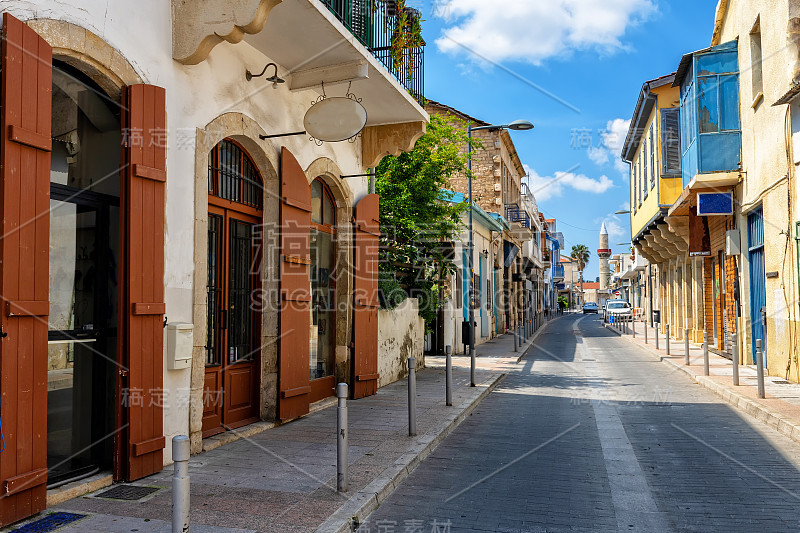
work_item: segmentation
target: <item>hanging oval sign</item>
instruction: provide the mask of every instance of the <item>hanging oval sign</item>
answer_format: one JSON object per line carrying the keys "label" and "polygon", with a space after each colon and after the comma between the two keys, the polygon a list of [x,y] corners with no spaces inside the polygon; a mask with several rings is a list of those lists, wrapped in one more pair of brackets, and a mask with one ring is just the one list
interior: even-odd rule
{"label": "hanging oval sign", "polygon": [[367,113],[364,107],[357,101],[344,97],[331,97],[314,104],[306,113],[304,119],[304,126],[307,133],[320,141],[333,142],[344,141],[360,133],[367,123]]}

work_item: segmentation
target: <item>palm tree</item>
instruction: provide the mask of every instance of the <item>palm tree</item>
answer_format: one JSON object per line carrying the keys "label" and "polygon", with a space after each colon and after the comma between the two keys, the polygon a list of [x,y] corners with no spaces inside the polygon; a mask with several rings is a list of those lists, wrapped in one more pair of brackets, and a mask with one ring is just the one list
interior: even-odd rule
{"label": "palm tree", "polygon": [[581,295],[583,295],[583,271],[590,258],[590,253],[588,247],[582,244],[576,244],[578,245],[573,245],[570,257],[576,261],[580,277],[580,285]]}

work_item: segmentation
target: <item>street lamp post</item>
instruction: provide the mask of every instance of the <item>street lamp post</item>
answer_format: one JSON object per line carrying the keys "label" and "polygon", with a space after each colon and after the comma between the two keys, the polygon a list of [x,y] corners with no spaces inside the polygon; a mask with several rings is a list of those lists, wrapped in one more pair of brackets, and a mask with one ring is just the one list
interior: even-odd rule
{"label": "street lamp post", "polygon": [[468,200],[469,204],[468,223],[469,238],[468,269],[469,274],[468,295],[469,310],[468,315],[470,336],[469,340],[470,370],[470,386],[476,387],[475,336],[474,311],[473,301],[474,283],[474,260],[473,256],[474,250],[473,219],[472,168],[471,162],[472,146],[472,131],[489,130],[496,131],[502,129],[508,129],[522,131],[533,129],[533,124],[524,120],[516,120],[510,124],[500,125],[490,125],[474,127],[468,124]]}

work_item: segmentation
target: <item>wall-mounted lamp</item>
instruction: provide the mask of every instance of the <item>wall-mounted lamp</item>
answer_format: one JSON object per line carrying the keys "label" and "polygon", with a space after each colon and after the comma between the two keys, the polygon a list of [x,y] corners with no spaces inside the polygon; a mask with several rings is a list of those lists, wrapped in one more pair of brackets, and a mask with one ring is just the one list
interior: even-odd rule
{"label": "wall-mounted lamp", "polygon": [[484,249],[482,253],[485,256],[483,257],[488,257],[489,253],[487,249]]}
{"label": "wall-mounted lamp", "polygon": [[256,77],[260,77],[264,75],[266,71],[270,66],[274,67],[274,74],[264,79],[273,83],[273,88],[277,88],[277,84],[285,83],[285,80],[284,80],[278,76],[277,68],[276,64],[271,62],[266,65],[262,71],[258,74],[253,74],[248,70],[246,70],[246,80],[249,81]]}

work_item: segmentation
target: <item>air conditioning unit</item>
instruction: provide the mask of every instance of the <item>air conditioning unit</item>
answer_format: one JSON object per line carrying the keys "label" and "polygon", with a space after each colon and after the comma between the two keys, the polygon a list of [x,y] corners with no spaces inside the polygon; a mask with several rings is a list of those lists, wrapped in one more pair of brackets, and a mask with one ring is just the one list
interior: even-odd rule
{"label": "air conditioning unit", "polygon": [[725,251],[726,255],[741,255],[741,246],[740,235],[739,230],[728,230],[725,235]]}

